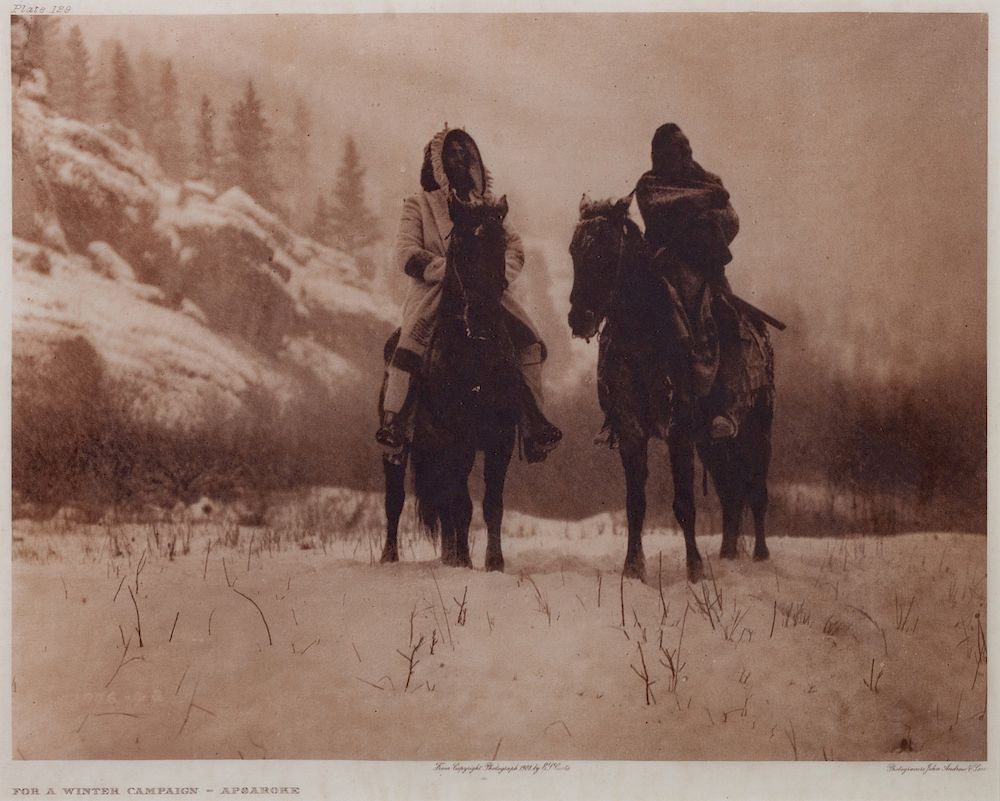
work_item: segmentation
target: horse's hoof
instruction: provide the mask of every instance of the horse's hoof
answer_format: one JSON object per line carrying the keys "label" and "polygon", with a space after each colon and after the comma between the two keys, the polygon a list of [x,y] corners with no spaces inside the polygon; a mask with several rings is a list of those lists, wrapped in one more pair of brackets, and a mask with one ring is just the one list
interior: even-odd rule
{"label": "horse's hoof", "polygon": [[399,561],[398,550],[394,548],[385,548],[382,553],[380,560],[380,564],[394,563]]}
{"label": "horse's hoof", "polygon": [[755,547],[753,554],[753,561],[764,561],[768,560],[770,556],[768,548],[766,546],[761,546]]}
{"label": "horse's hoof", "polygon": [[687,577],[689,583],[698,583],[704,577],[704,569],[703,564],[700,560],[693,563],[689,562],[687,566]]}
{"label": "horse's hoof", "polygon": [[738,558],[738,549],[734,546],[723,546],[720,551],[720,558],[725,559],[734,560]]}
{"label": "horse's hoof", "polygon": [[473,568],[473,564],[470,556],[467,555],[462,557],[456,557],[454,562],[454,566],[458,567],[471,569]]}
{"label": "horse's hoof", "polygon": [[497,572],[503,572],[505,567],[504,560],[502,554],[493,554],[487,553],[485,560],[484,567],[486,571]]}
{"label": "horse's hoof", "polygon": [[641,560],[636,562],[626,562],[623,571],[625,579],[626,578],[636,579],[642,582],[645,582],[645,572],[644,561]]}

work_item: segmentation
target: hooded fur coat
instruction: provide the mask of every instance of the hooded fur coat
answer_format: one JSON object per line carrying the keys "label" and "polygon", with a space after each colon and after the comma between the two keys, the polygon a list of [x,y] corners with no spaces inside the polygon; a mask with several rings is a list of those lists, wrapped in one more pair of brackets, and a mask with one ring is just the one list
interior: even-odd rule
{"label": "hooded fur coat", "polygon": [[[445,270],[448,237],[453,227],[448,210],[449,183],[444,169],[443,154],[445,140],[452,131],[446,128],[435,135],[426,148],[421,180],[424,191],[405,199],[395,248],[395,265],[411,278],[403,305],[400,339],[392,358],[393,365],[412,373],[419,372],[425,352],[434,332]],[[523,350],[541,342],[540,336],[524,310],[507,290],[501,302],[509,314],[511,334],[516,346]],[[507,238],[505,261],[508,286],[516,280],[524,267],[524,252],[521,239],[509,224],[505,223]],[[474,192],[482,196],[490,192],[491,180],[473,140],[469,137],[476,163],[472,168]]]}

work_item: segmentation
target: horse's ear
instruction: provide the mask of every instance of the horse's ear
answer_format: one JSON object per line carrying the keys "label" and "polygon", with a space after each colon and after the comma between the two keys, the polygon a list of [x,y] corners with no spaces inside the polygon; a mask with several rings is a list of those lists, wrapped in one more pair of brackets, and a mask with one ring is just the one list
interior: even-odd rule
{"label": "horse's ear", "polygon": [[615,203],[614,208],[615,212],[623,216],[627,216],[632,200],[633,195],[629,193],[629,195],[620,199]]}
{"label": "horse's ear", "polygon": [[508,202],[506,196],[507,195],[503,195],[496,204],[496,208],[499,214],[501,221],[507,216],[509,209]]}
{"label": "horse's ear", "polygon": [[579,207],[579,211],[582,213],[588,209],[592,204],[591,200],[586,192],[584,192],[581,198]]}

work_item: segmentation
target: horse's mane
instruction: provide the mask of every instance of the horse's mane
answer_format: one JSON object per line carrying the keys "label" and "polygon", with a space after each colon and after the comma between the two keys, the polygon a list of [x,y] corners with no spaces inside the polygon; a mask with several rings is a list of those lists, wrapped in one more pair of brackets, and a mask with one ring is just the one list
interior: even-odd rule
{"label": "horse's mane", "polygon": [[602,224],[611,224],[624,225],[629,238],[633,241],[641,244],[644,240],[641,231],[636,223],[629,215],[627,205],[623,204],[623,199],[608,198],[594,201],[587,201],[580,206],[580,218],[573,235],[570,247],[571,252],[587,252],[592,245],[593,239],[593,228]]}

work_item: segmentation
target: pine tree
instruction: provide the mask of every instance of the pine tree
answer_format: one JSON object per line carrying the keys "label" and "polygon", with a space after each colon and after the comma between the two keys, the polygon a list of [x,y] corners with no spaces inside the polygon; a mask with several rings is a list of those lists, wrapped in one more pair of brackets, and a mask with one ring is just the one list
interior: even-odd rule
{"label": "pine tree", "polygon": [[378,219],[367,207],[364,195],[364,170],[353,137],[348,137],[345,146],[344,156],[338,174],[333,194],[334,206],[330,211],[329,238],[330,244],[352,255],[360,255],[362,250],[376,243],[381,238],[378,228]]}
{"label": "pine tree", "polygon": [[127,127],[135,129],[139,121],[139,97],[134,73],[125,50],[120,42],[115,42],[111,66],[111,80],[107,111],[109,119]]}
{"label": "pine tree", "polygon": [[160,74],[159,88],[156,94],[157,103],[153,119],[152,141],[154,151],[166,174],[174,178],[180,178],[184,175],[185,159],[181,128],[179,118],[179,94],[177,80],[172,67],[172,63],[169,59],[163,61]]}
{"label": "pine tree", "polygon": [[66,95],[61,101],[65,112],[76,119],[83,120],[88,118],[92,110],[93,89],[90,68],[90,56],[78,25],[74,25],[68,35],[66,44],[65,73],[64,71]]}
{"label": "pine tree", "polygon": [[215,178],[217,166],[217,154],[215,146],[214,129],[214,120],[216,112],[208,96],[203,94],[197,123],[194,158],[194,177],[210,181]]}
{"label": "pine tree", "polygon": [[135,81],[138,90],[135,119],[135,127],[147,148],[155,153],[157,120],[160,112],[160,87],[161,71],[159,61],[148,48],[142,48],[135,63]]}
{"label": "pine tree", "polygon": [[248,81],[246,90],[242,98],[231,108],[228,123],[229,140],[231,149],[227,159],[227,176],[229,184],[239,186],[251,196],[267,208],[273,206],[273,195],[276,185],[269,161],[272,132],[263,115],[261,102],[256,93],[252,81]]}
{"label": "pine tree", "polygon": [[41,69],[49,73],[52,59],[58,49],[56,39],[60,22],[59,17],[42,15],[34,15],[19,18],[25,20],[26,30],[26,37],[20,60],[15,72],[36,69]]}
{"label": "pine tree", "polygon": [[326,244],[330,244],[330,209],[323,194],[320,194],[317,199],[313,218],[308,231],[309,235],[317,241]]}

